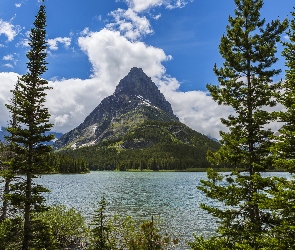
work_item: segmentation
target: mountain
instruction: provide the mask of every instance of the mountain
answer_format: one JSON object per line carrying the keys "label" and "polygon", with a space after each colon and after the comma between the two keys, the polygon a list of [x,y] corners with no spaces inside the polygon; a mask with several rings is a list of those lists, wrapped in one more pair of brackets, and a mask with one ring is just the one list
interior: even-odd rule
{"label": "mountain", "polygon": [[180,120],[174,115],[170,104],[149,77],[144,73],[142,69],[134,67],[130,71],[119,83],[116,88],[114,94],[105,98],[101,102],[85,119],[83,123],[60,138],[54,145],[55,149],[68,148],[76,149],[85,146],[89,146],[97,144],[103,141],[111,140],[115,140],[123,136],[131,130],[147,120],[153,120],[167,122],[177,122]]}

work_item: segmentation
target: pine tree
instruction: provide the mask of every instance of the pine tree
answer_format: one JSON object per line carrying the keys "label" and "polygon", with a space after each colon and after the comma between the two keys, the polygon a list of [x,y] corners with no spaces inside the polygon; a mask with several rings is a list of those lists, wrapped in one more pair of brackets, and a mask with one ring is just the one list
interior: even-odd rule
{"label": "pine tree", "polygon": [[95,214],[92,223],[93,229],[92,227],[91,233],[92,235],[91,240],[91,244],[88,250],[101,250],[116,249],[115,244],[110,238],[109,234],[110,235],[113,229],[111,225],[110,225],[107,217],[105,213],[106,213],[106,201],[104,197],[104,195],[99,203],[99,208],[95,212]]}
{"label": "pine tree", "polygon": [[[269,198],[264,191],[273,187],[274,183],[272,179],[261,176],[261,172],[270,167],[269,148],[272,143],[270,136],[274,133],[264,127],[273,119],[273,114],[267,111],[265,107],[272,107],[276,105],[275,97],[278,90],[279,84],[274,84],[272,78],[281,72],[272,66],[278,60],[275,56],[276,51],[276,45],[280,40],[280,36],[287,27],[287,20],[281,23],[278,19],[266,25],[265,19],[261,19],[260,12],[263,5],[263,0],[235,0],[235,17],[229,17],[229,24],[226,29],[226,34],[221,39],[219,50],[221,55],[224,59],[223,67],[219,68],[215,65],[214,71],[221,86],[206,85],[213,99],[220,104],[232,107],[235,113],[226,119],[221,119],[222,123],[228,127],[229,132],[220,132],[222,148],[217,153],[208,152],[208,159],[217,164],[229,164],[243,169],[243,173],[235,170],[227,176],[208,170],[208,180],[203,180],[199,189],[205,192],[207,196],[223,203],[223,208],[212,207],[203,203],[202,207],[219,220],[218,237],[205,241],[204,245],[209,243],[223,245],[224,249],[262,249],[264,237],[275,222],[271,215],[271,211],[265,208],[264,202]],[[193,249],[206,249],[195,245]],[[202,242],[202,238],[196,238],[197,241]]]}
{"label": "pine tree", "polygon": [[292,174],[292,178],[288,179],[277,179],[276,189],[270,191],[270,195],[275,196],[271,203],[272,208],[279,219],[279,223],[273,228],[272,233],[275,237],[270,243],[273,248],[282,249],[295,249],[295,240],[293,235],[295,234],[295,181],[294,177],[295,171],[295,102],[295,27],[295,12],[291,12],[293,18],[290,22],[290,27],[287,33],[290,41],[282,43],[285,47],[283,54],[286,60],[286,64],[287,68],[286,73],[286,77],[282,84],[282,91],[279,100],[284,106],[285,110],[278,113],[279,120],[285,124],[282,127],[279,131],[279,135],[275,139],[276,143],[272,148],[272,153],[276,167],[287,171]]}
{"label": "pine tree", "polygon": [[44,1],[42,1],[32,29],[31,30],[29,43],[30,49],[27,54],[28,61],[27,66],[28,72],[19,79],[17,86],[13,91],[14,103],[7,106],[13,117],[17,121],[17,126],[9,126],[7,129],[11,135],[8,139],[14,146],[15,156],[12,163],[13,169],[19,173],[24,174],[25,178],[21,181],[16,182],[13,186],[14,193],[10,195],[12,204],[24,210],[24,233],[22,249],[25,250],[29,249],[32,235],[31,228],[31,218],[34,212],[38,212],[44,208],[43,204],[44,200],[41,193],[47,190],[44,187],[34,184],[33,179],[38,174],[48,171],[48,166],[44,160],[46,154],[51,151],[51,147],[43,144],[54,138],[50,135],[46,137],[45,132],[50,131],[52,126],[49,122],[50,115],[47,108],[44,105],[46,96],[46,92],[49,88],[47,81],[41,78],[42,74],[47,70],[46,63],[46,15]]}
{"label": "pine tree", "polygon": [[287,68],[286,73],[286,78],[282,85],[283,89],[283,93],[281,94],[280,101],[284,106],[286,110],[279,113],[279,118],[281,122],[285,123],[279,131],[281,133],[277,139],[277,142],[273,150],[274,155],[275,153],[276,164],[279,168],[283,168],[292,173],[295,173],[295,119],[294,121],[295,113],[295,49],[295,12],[292,12],[293,19],[292,19],[290,24],[290,28],[287,34],[291,42],[284,42],[285,50],[284,48],[283,55],[286,60],[286,64]]}

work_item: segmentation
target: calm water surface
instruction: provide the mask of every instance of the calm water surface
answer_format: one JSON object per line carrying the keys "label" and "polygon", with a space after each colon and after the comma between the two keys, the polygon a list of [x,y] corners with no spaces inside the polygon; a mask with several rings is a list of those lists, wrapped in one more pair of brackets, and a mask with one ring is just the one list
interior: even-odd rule
{"label": "calm water surface", "polygon": [[[182,240],[178,249],[185,249],[185,242],[193,240],[193,233],[213,234],[215,227],[214,219],[199,207],[201,203],[214,205],[212,201],[207,199],[203,193],[195,187],[200,184],[200,180],[206,178],[206,173],[194,172],[195,173],[169,172],[92,172],[88,174],[78,175],[44,175],[37,180],[52,191],[45,196],[49,204],[63,204],[69,207],[73,207],[81,212],[90,221],[94,210],[98,208],[98,203],[103,195],[104,195],[108,203],[108,211],[109,215],[116,214],[123,216],[129,215],[136,219],[143,220],[150,220],[152,216],[160,220],[163,226],[176,237]],[[216,207],[222,204],[214,203]]]}

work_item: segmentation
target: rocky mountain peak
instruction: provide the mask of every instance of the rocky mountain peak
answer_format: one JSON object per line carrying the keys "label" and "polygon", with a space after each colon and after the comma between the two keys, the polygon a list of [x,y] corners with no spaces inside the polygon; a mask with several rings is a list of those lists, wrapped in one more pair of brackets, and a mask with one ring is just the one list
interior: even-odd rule
{"label": "rocky mountain peak", "polygon": [[170,103],[166,100],[164,96],[159,90],[155,83],[151,79],[151,78],[147,76],[141,68],[133,67],[128,74],[128,75],[121,79],[119,83],[116,88],[114,95],[123,95],[131,97],[138,97],[142,99],[146,100],[155,106],[161,109],[169,114],[177,120],[178,119],[173,113]]}
{"label": "rocky mountain peak", "polygon": [[141,68],[133,67],[130,71],[127,76],[120,80],[119,84],[117,86],[114,94],[119,94],[123,93],[132,94],[143,94],[147,95],[149,94],[147,90],[151,90],[155,88],[158,90],[156,85],[152,82],[151,78],[146,75]]}

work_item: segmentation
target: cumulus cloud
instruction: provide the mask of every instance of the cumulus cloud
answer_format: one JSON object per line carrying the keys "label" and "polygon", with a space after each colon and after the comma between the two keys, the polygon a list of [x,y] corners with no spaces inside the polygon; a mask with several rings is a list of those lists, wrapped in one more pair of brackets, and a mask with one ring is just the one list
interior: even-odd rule
{"label": "cumulus cloud", "polygon": [[150,76],[160,76],[165,73],[165,69],[161,62],[169,60],[172,58],[166,55],[163,50],[152,46],[148,46],[142,42],[131,42],[120,34],[120,32],[104,29],[99,32],[91,32],[88,36],[79,38],[78,43],[81,48],[88,56],[93,68],[93,77],[108,79],[114,87],[118,82],[118,81],[128,73],[131,67],[141,67]]}
{"label": "cumulus cloud", "polygon": [[191,2],[194,0],[125,0],[125,1],[131,9],[137,12],[142,12],[150,9],[154,7],[163,6],[169,9],[180,8],[184,7],[189,1]]}
{"label": "cumulus cloud", "polygon": [[106,26],[107,29],[113,30],[117,30],[124,36],[132,41],[135,41],[145,36],[146,35],[153,33],[151,26],[149,21],[145,16],[141,17],[136,12],[131,9],[125,10],[121,9],[117,9],[119,10],[113,11],[109,14],[114,17],[115,21],[114,23],[111,23]]}
{"label": "cumulus cloud", "polygon": [[[111,94],[113,90],[110,87],[103,83],[98,79],[90,79],[86,80],[76,79],[67,79],[69,80],[49,81],[49,85],[54,89],[47,91],[46,105],[49,109],[51,116],[50,120],[54,125],[54,131],[68,132],[68,131],[81,123],[85,118],[100,102],[103,98]],[[2,72],[0,75],[0,114],[1,112],[0,121],[0,125],[4,126],[8,125],[9,117],[9,113],[5,106],[6,103],[8,103],[12,96],[10,90],[14,89],[17,80],[20,75],[10,72]]]}
{"label": "cumulus cloud", "polygon": [[50,50],[56,50],[54,51],[58,50],[58,44],[63,44],[67,49],[71,44],[71,38],[67,37],[59,37],[52,39],[48,39],[47,42]]}
{"label": "cumulus cloud", "polygon": [[8,22],[6,22],[1,19],[0,20],[0,35],[2,35],[2,34],[6,36],[8,41],[11,42],[19,32],[21,28],[18,25],[16,26]]}
{"label": "cumulus cloud", "polygon": [[101,101],[105,97],[112,93],[113,89],[108,86],[99,79],[92,78],[94,79],[80,80],[82,79],[71,79],[56,81],[50,81],[48,84],[54,88],[48,92],[47,101],[46,105],[49,107],[49,111],[51,114],[51,121],[54,125],[54,130],[56,131],[67,132],[81,123],[85,118]]}
{"label": "cumulus cloud", "polygon": [[21,3],[17,3],[15,4],[16,8],[20,8],[21,7]]}

